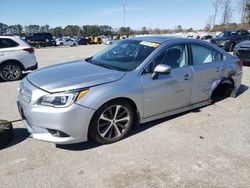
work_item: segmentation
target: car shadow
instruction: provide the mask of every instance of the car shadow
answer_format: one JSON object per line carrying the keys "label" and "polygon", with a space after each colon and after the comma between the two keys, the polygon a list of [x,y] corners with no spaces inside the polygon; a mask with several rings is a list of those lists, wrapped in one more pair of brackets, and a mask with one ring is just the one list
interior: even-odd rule
{"label": "car shadow", "polygon": [[246,92],[249,88],[249,87],[243,84],[242,84],[239,89],[236,95],[237,97],[241,95]]}
{"label": "car shadow", "polygon": [[[126,137],[125,139],[137,134],[138,134],[149,129],[162,123],[186,114],[191,112],[195,113],[199,112],[202,107],[200,108],[194,109],[189,111],[174,115],[160,119],[146,123],[139,125],[132,129]],[[94,149],[94,148],[102,146],[91,139],[90,138],[87,142],[74,144],[64,145],[56,145],[57,148],[65,150],[78,151]]]}
{"label": "car shadow", "polygon": [[30,136],[30,135],[27,130],[28,129],[22,128],[15,128],[13,129],[14,133],[14,137],[12,141],[1,150],[3,150],[18,144],[22,142]]}
{"label": "car shadow", "polygon": [[[130,131],[126,138],[130,137],[137,134],[147,130],[158,125],[162,123],[179,117],[189,113],[197,113],[201,112],[201,109],[206,107],[207,106],[202,106],[204,107],[201,107],[184,112],[174,115],[163,118],[157,120],[142,124],[136,127]],[[66,150],[79,151],[93,149],[102,145],[98,144],[92,140],[90,138],[89,141],[82,143],[66,145],[56,145],[57,148]],[[241,85],[237,93],[237,97],[239,96],[248,90],[249,87],[245,85]],[[217,96],[214,102],[215,103],[216,103],[225,99],[226,98],[224,95],[221,95]]]}
{"label": "car shadow", "polygon": [[95,148],[99,146],[101,146],[101,145],[95,142],[91,139],[90,139],[86,142],[74,144],[62,145],[56,144],[56,147],[59,149],[67,150],[78,151],[87,150]]}

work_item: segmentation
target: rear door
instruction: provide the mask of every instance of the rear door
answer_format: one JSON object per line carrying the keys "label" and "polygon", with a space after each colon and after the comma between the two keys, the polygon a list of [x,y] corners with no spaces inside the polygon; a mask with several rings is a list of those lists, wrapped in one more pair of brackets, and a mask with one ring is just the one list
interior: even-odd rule
{"label": "rear door", "polygon": [[[156,115],[183,107],[188,105],[190,97],[193,80],[193,71],[191,67],[188,62],[188,48],[187,44],[179,44],[168,47],[158,54],[142,73],[141,78],[143,92],[144,114],[144,118]],[[158,79],[153,80],[151,77],[154,69],[157,64],[164,64],[168,65],[172,67],[171,73],[167,75],[163,74],[159,74]]]}
{"label": "rear door", "polygon": [[193,65],[192,67],[194,71],[194,80],[190,102],[192,104],[204,101],[209,99],[210,98],[213,87],[216,82],[216,81],[220,80],[224,73],[225,69],[225,62],[223,59],[223,55],[219,52],[211,47],[205,45],[195,44],[190,44],[192,53],[192,61]]}

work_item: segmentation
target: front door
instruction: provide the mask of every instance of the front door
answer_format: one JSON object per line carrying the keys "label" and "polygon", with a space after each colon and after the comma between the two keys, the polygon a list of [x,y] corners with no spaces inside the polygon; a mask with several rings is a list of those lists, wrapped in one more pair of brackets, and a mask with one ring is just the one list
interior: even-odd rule
{"label": "front door", "polygon": [[[188,49],[186,44],[179,44],[167,48],[156,57],[149,65],[144,71],[141,76],[141,80],[143,91],[144,114],[144,118],[150,117],[156,115],[187,106],[189,102],[193,80],[193,71],[191,67],[192,66],[188,66]],[[152,71],[157,64],[166,64],[172,67],[171,73],[167,75],[163,74],[159,74],[158,79],[153,80],[151,77],[152,75]]]}

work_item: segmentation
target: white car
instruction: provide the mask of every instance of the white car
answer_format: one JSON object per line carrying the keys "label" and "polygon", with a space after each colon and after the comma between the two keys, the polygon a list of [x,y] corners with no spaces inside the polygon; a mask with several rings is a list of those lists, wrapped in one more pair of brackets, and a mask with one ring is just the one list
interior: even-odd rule
{"label": "white car", "polygon": [[18,37],[8,36],[0,36],[0,76],[3,80],[8,81],[12,81],[21,79],[23,75],[23,71],[36,70],[38,67],[36,58],[34,54],[34,49],[27,43]]}
{"label": "white car", "polygon": [[69,38],[59,38],[57,39],[56,40],[56,45],[59,46],[64,46],[62,45],[68,46],[72,46],[70,47],[78,45],[77,41],[73,39]]}

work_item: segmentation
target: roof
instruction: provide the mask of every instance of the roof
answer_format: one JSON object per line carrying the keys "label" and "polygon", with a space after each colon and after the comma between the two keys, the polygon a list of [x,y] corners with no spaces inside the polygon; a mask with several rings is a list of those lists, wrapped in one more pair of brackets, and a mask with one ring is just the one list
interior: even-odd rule
{"label": "roof", "polygon": [[141,37],[136,37],[132,39],[134,40],[138,40],[152,42],[162,43],[172,40],[181,39],[183,39],[179,37],[175,37],[161,36],[143,36]]}

